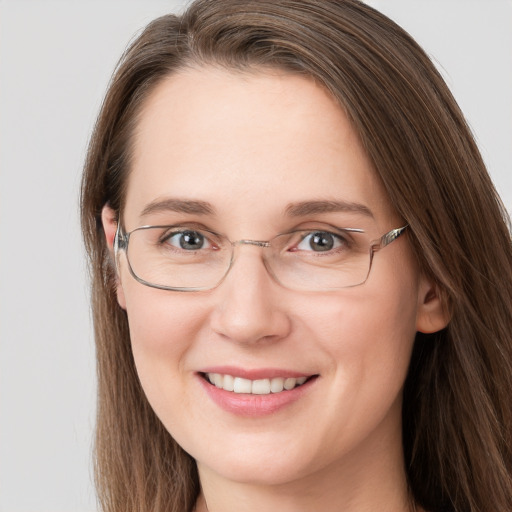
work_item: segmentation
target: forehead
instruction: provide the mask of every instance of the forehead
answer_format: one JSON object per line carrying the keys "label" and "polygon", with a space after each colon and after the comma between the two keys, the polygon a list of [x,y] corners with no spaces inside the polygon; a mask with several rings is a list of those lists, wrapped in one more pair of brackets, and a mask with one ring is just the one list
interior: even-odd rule
{"label": "forehead", "polygon": [[133,156],[126,201],[127,213],[136,224],[138,216],[150,202],[167,197],[205,201],[212,204],[217,212],[241,216],[248,212],[256,216],[277,215],[290,203],[314,200],[335,200],[364,204],[379,216],[390,213],[386,195],[358,138],[342,109],[324,89],[308,78],[279,72],[243,72],[229,71],[213,68],[186,69],[166,78],[153,91],[143,106],[134,135]]}

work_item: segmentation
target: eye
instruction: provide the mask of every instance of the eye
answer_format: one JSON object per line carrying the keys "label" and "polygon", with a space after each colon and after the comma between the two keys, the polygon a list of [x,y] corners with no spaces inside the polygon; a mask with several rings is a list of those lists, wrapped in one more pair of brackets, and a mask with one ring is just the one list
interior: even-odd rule
{"label": "eye", "polygon": [[344,245],[346,245],[346,241],[338,235],[325,231],[315,231],[307,234],[303,237],[299,244],[297,244],[296,249],[304,251],[325,252],[340,248]]}
{"label": "eye", "polygon": [[188,251],[195,251],[203,249],[207,249],[211,247],[211,244],[205,236],[201,232],[194,230],[183,230],[181,231],[175,231],[166,237],[162,242],[169,243],[171,246]]}

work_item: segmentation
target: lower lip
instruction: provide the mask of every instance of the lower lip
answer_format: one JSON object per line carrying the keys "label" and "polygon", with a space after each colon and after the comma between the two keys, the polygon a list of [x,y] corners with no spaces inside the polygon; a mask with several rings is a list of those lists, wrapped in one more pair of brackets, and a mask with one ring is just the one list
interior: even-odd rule
{"label": "lower lip", "polygon": [[307,393],[317,380],[316,376],[311,378],[303,384],[291,390],[287,390],[277,393],[272,393],[265,395],[244,394],[231,392],[217,387],[210,383],[200,374],[199,379],[204,389],[208,395],[219,407],[228,412],[239,416],[252,417],[257,417],[269,415],[274,413],[297,401]]}

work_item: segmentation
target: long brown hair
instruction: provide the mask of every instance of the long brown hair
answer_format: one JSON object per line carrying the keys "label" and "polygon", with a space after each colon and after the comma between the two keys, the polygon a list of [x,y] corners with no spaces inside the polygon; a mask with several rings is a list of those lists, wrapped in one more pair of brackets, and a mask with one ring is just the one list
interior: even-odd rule
{"label": "long brown hair", "polygon": [[385,16],[356,0],[198,0],[180,16],[168,15],[153,21],[125,52],[113,77],[91,139],[82,183],[82,226],[92,274],[92,298],[98,362],[99,392],[96,445],[96,472],[98,493],[105,512],[180,512],[192,510],[200,488],[195,464],[163,427],[148,404],[138,380],[132,356],[126,314],[116,303],[115,276],[101,224],[101,208],[108,203],[118,213],[122,206],[126,176],[130,169],[131,136],[146,96],[161,79],[188,65],[212,64],[232,69],[273,67],[307,76],[326,86],[348,115],[398,212],[410,226],[410,241],[424,271],[434,278],[452,315],[447,329],[431,335],[418,334],[404,391],[403,436],[406,469],[413,498],[428,511],[489,512],[512,510],[512,253],[509,221],[458,106],[434,66],[410,36]]}

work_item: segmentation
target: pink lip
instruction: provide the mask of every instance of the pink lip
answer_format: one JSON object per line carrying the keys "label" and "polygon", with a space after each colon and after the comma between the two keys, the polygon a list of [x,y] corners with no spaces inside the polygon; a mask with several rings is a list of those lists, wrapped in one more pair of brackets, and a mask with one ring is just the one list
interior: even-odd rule
{"label": "pink lip", "polygon": [[[303,384],[291,390],[265,395],[241,394],[228,391],[216,387],[206,380],[202,374],[198,373],[198,379],[205,392],[213,402],[225,411],[238,416],[254,418],[270,415],[292,404],[308,393],[317,380],[315,376]],[[273,378],[268,375],[281,376],[295,376],[288,372],[276,374],[267,371],[263,374],[259,371],[255,373],[258,377],[250,379],[253,380],[260,378]],[[220,373],[248,378],[242,375],[248,375],[248,372],[232,371],[234,370],[224,371],[209,371],[204,373]],[[303,374],[296,374],[299,376],[307,376]]]}
{"label": "pink lip", "polygon": [[226,375],[230,375],[234,377],[239,377],[251,380],[268,379],[279,377],[288,378],[293,378],[308,377],[313,375],[284,369],[272,368],[246,369],[230,366],[216,366],[214,367],[210,367],[199,370],[200,373],[216,373]]}

